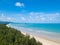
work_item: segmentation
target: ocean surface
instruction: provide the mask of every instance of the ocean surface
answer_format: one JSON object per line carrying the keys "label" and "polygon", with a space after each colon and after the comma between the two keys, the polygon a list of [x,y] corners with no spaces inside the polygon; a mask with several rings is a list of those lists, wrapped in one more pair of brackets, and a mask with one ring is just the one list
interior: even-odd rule
{"label": "ocean surface", "polygon": [[7,27],[8,26],[14,28],[22,32],[24,32],[28,34],[35,35],[38,37],[43,37],[51,40],[56,41],[60,43],[60,23],[8,23]]}
{"label": "ocean surface", "polygon": [[18,27],[20,27],[32,29],[36,31],[36,30],[39,31],[46,31],[51,32],[60,33],[60,23],[46,23],[44,24],[40,23],[10,23],[10,25]]}

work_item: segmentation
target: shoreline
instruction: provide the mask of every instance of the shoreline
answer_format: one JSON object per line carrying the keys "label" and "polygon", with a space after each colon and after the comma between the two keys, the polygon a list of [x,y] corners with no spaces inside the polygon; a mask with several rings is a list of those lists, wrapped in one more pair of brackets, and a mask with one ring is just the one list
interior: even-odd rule
{"label": "shoreline", "polygon": [[53,41],[42,37],[38,37],[34,35],[29,34],[25,32],[21,32],[22,34],[27,35],[27,34],[30,35],[31,39],[33,36],[36,40],[37,41],[41,42],[43,45],[48,45],[46,44],[51,45],[60,45],[60,43],[58,42]]}
{"label": "shoreline", "polygon": [[[36,36],[38,35],[30,34],[33,32],[29,33],[28,31],[24,31],[20,29],[16,29],[20,31],[21,31],[22,34],[26,35],[30,35],[30,37],[34,37],[36,40],[37,41],[41,42],[43,45],[60,45],[60,43],[59,42],[48,39],[41,36]],[[8,25],[7,26],[12,28],[14,28]]]}

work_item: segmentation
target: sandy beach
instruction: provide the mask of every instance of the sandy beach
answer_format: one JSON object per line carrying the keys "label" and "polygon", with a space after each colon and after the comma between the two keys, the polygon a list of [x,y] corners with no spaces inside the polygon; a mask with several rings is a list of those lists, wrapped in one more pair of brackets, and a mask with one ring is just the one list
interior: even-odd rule
{"label": "sandy beach", "polygon": [[[44,45],[60,45],[60,43],[58,42],[53,41],[40,37],[36,37],[38,36],[34,35],[28,34],[31,37],[33,37],[37,40],[36,41],[42,42],[43,44]],[[22,32],[22,34],[26,35],[28,35],[27,34],[26,32]]]}

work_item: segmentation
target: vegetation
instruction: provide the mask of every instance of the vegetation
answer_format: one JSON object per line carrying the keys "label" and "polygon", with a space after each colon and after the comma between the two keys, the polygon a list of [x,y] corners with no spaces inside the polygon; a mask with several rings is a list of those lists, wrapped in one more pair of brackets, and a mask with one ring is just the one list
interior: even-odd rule
{"label": "vegetation", "polygon": [[0,45],[42,45],[42,43],[38,42],[33,38],[31,38],[28,36],[24,36],[21,32],[17,30],[6,26],[6,24],[0,24]]}

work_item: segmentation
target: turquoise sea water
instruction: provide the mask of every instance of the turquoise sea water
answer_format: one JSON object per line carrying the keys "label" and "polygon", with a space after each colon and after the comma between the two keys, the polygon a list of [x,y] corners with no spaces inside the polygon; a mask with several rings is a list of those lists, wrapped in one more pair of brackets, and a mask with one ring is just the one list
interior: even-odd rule
{"label": "turquoise sea water", "polygon": [[44,23],[46,24],[40,23],[10,23],[12,22],[8,23],[4,22],[6,23],[0,23],[1,24],[9,24],[6,26],[13,28],[14,28],[22,32],[24,32],[28,34],[35,35],[35,36],[47,38],[47,39],[60,42],[60,23],[54,23],[56,24],[52,23]]}
{"label": "turquoise sea water", "polygon": [[33,29],[38,31],[39,29],[39,31],[42,30],[52,32],[60,33],[60,23],[49,23],[51,24],[47,23],[45,24],[39,23],[11,23],[11,25],[19,27],[21,27]]}
{"label": "turquoise sea water", "polygon": [[8,24],[8,23],[13,26],[20,27],[22,27],[32,29],[38,31],[43,30],[44,31],[55,32],[60,33],[60,23],[13,23],[9,22],[11,23],[7,22],[4,22],[0,21],[0,24]]}
{"label": "turquoise sea water", "polygon": [[22,32],[24,32],[28,34],[29,36],[30,34],[38,37],[42,37],[47,39],[55,41],[60,43],[60,23],[54,23],[56,24],[52,23],[44,23],[46,24],[40,23],[10,23],[12,22],[8,23],[4,22],[6,23],[0,23],[1,24],[8,24],[6,26],[17,29],[18,30]]}

